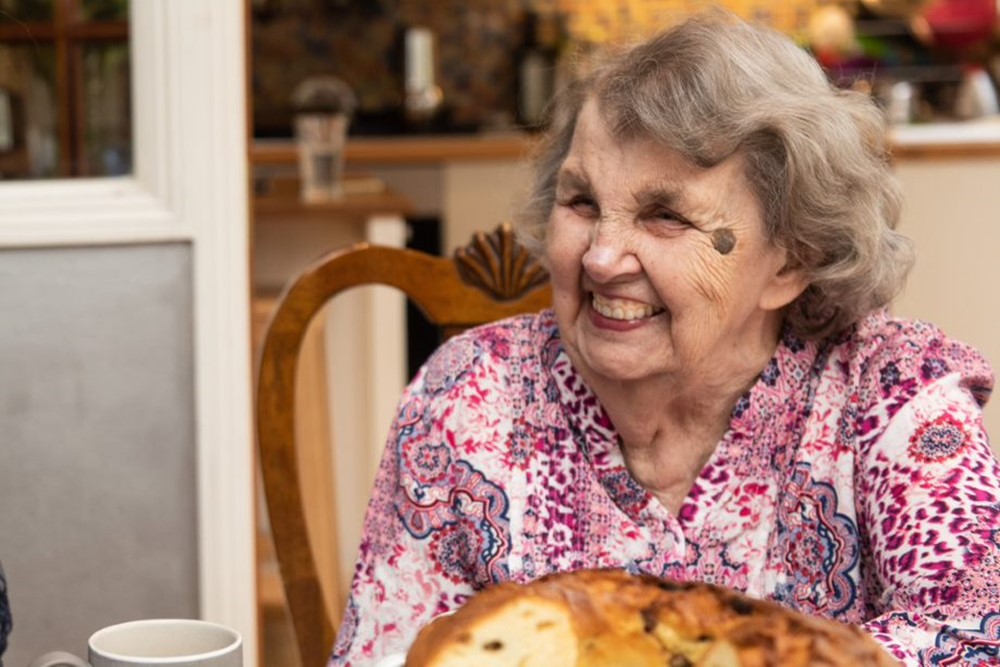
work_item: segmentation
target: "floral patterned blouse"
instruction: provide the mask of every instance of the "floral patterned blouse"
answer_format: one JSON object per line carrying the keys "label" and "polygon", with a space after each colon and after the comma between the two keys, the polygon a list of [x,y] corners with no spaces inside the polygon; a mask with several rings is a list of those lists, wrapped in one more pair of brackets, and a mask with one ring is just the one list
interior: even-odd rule
{"label": "floral patterned blouse", "polygon": [[422,625],[435,615],[457,607],[475,591],[504,580],[529,581],[550,572],[612,566],[679,579],[713,582],[808,613],[862,626],[905,665],[1000,665],[1000,465],[991,450],[980,412],[994,385],[990,366],[977,352],[929,325],[876,313],[834,340],[804,342],[786,332],[758,382],[737,402],[728,429],[676,516],[669,512],[628,474],[612,423],[565,353],[551,310],[480,327],[450,340],[435,353],[406,390],[388,440],[367,515],[351,594],[330,664],[364,666],[406,648]]}

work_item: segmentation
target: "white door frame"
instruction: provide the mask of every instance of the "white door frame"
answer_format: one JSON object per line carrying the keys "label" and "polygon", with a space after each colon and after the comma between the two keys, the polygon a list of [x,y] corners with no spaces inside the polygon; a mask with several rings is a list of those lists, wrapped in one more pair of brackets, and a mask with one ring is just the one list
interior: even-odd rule
{"label": "white door frame", "polygon": [[130,4],[135,174],[129,177],[3,183],[0,187],[0,247],[75,246],[190,241],[193,255],[199,535],[199,582],[201,617],[235,627],[242,633],[247,665],[256,663],[257,639],[251,389],[248,241],[249,231],[244,0],[136,0]]}

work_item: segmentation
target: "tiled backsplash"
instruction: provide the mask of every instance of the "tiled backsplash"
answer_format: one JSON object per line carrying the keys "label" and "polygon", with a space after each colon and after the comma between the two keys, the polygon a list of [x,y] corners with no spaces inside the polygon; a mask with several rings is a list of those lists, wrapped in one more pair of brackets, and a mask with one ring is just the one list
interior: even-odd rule
{"label": "tiled backsplash", "polygon": [[[262,137],[290,134],[291,108],[289,98],[295,85],[311,75],[332,74],[344,79],[357,93],[361,109],[356,122],[392,116],[402,105],[402,58],[397,45],[399,32],[408,25],[431,27],[437,38],[437,80],[443,91],[447,114],[453,127],[501,126],[511,121],[515,104],[515,53],[521,39],[521,20],[526,7],[544,15],[558,14],[562,19],[568,42],[575,47],[640,37],[708,5],[700,0],[255,0],[253,30],[253,87],[256,133]],[[792,35],[801,32],[813,7],[824,0],[728,0],[722,3],[739,15],[764,21]]]}

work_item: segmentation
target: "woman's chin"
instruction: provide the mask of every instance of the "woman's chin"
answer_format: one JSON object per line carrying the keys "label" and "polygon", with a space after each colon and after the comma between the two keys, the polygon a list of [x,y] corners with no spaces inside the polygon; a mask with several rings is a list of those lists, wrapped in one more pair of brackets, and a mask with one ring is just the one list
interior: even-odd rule
{"label": "woman's chin", "polygon": [[622,383],[638,381],[653,375],[661,374],[665,370],[662,363],[658,363],[650,357],[648,350],[640,350],[610,349],[603,346],[599,350],[588,346],[581,351],[578,361],[582,365],[581,372],[592,379]]}

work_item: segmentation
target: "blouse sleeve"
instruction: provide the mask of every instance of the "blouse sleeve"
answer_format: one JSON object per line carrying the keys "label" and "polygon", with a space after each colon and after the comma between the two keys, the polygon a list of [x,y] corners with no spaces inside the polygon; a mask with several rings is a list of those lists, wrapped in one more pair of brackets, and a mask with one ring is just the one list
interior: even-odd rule
{"label": "blouse sleeve", "polygon": [[[862,433],[857,485],[859,514],[868,536],[875,583],[882,592],[878,615],[865,625],[868,631],[905,665],[1000,665],[1000,469],[983,425],[981,405],[992,383],[989,367],[973,352],[947,367],[928,365],[928,358],[895,362],[882,366],[881,380],[883,397],[879,414],[869,414],[859,423]],[[891,378],[903,391],[887,386],[885,368]],[[905,371],[908,364],[915,365],[912,376]],[[873,429],[866,441],[864,429]],[[884,422],[884,430],[873,426]]]}
{"label": "blouse sleeve", "polygon": [[507,511],[505,496],[498,485],[476,468],[477,457],[488,456],[497,431],[479,427],[477,420],[484,414],[496,415],[492,405],[484,409],[485,375],[494,375],[499,371],[483,360],[471,338],[459,336],[434,354],[404,394],[385,448],[366,516],[351,591],[329,665],[363,667],[393,653],[405,652],[420,628],[436,615],[454,609],[488,581],[505,578],[494,570],[506,555],[496,546],[507,541],[491,520]]}

